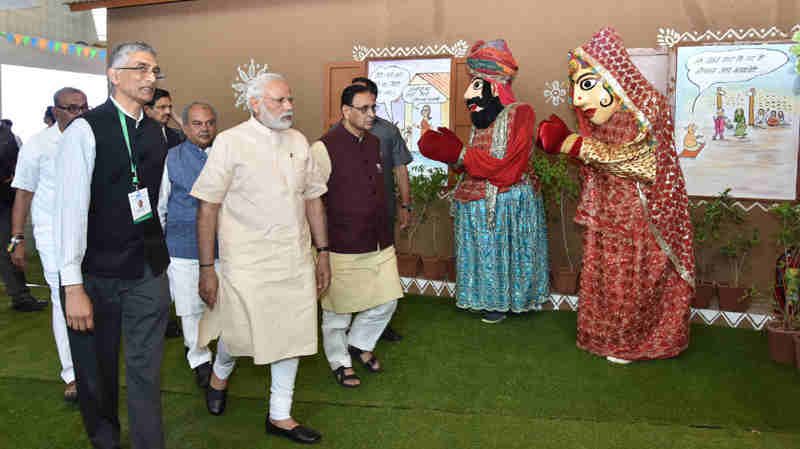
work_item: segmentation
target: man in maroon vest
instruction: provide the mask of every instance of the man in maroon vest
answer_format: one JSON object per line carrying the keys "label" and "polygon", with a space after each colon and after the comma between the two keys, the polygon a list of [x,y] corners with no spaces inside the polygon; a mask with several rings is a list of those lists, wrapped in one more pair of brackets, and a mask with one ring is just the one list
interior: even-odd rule
{"label": "man in maroon vest", "polygon": [[351,356],[355,357],[369,372],[381,372],[382,368],[372,351],[396,309],[397,299],[403,295],[398,272],[391,228],[388,224],[384,183],[384,170],[392,170],[382,164],[379,139],[368,132],[375,120],[375,97],[366,86],[352,85],[343,90],[341,108],[344,120],[311,146],[312,154],[328,181],[328,191],[323,198],[326,205],[332,276],[330,287],[321,299],[323,344],[325,353],[338,383],[346,387],[356,387],[361,383],[352,367]]}

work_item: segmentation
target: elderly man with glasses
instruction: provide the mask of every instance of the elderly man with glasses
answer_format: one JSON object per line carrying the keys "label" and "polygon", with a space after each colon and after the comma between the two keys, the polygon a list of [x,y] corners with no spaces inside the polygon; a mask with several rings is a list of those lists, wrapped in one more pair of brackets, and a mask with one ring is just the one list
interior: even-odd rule
{"label": "elderly man with glasses", "polygon": [[[204,166],[192,188],[191,195],[199,200],[197,219],[199,294],[208,306],[200,323],[197,344],[202,347],[219,336],[231,355],[252,357],[256,365],[270,365],[271,380],[266,432],[306,444],[319,442],[322,435],[309,427],[297,423],[291,414],[292,400],[300,356],[317,353],[317,293],[327,287],[331,276],[326,254],[320,257],[316,266],[312,257],[311,237],[319,248],[327,246],[324,210],[320,197],[326,190],[321,174],[310,154],[307,139],[293,127],[294,109],[291,88],[283,76],[263,71],[252,77],[240,70],[241,83],[233,85],[239,95],[237,104],[248,106],[251,118],[219,134]],[[232,363],[215,363],[207,396],[208,411],[221,413]],[[219,263],[215,268],[215,230],[218,235]]]}
{"label": "elderly man with glasses", "polygon": [[[158,214],[164,230],[171,261],[167,271],[171,294],[177,314],[181,320],[187,360],[199,387],[206,390],[210,381],[213,354],[210,347],[198,345],[199,324],[206,307],[199,294],[198,286],[200,269],[198,259],[197,218],[198,200],[190,195],[193,186],[205,164],[217,133],[217,115],[212,106],[206,103],[194,101],[183,110],[183,121],[188,140],[169,150],[164,170],[159,197]],[[225,379],[233,369],[234,361],[225,349],[224,343],[220,340],[217,346],[218,351],[214,369]],[[222,414],[225,406],[225,396],[215,400],[210,393],[207,399],[208,410],[215,415]],[[215,243],[214,261],[218,266],[218,251]]]}
{"label": "elderly man with glasses", "polygon": [[142,106],[152,99],[157,79],[164,78],[157,63],[155,50],[146,43],[123,43],[111,51],[107,75],[113,90],[108,101],[76,118],[65,130],[55,165],[54,237],[59,243],[57,262],[76,377],[80,409],[90,442],[96,448],[120,448],[120,423],[118,411],[120,342],[124,338],[129,431],[132,448],[160,449],[164,447],[160,390],[160,372],[170,301],[165,271],[170,260],[158,216],[153,211],[158,203],[158,195],[167,149],[157,122],[144,116]]}
{"label": "elderly man with glasses", "polygon": [[318,248],[329,252],[332,277],[330,288],[321,298],[323,347],[337,383],[344,387],[358,387],[361,381],[353,369],[351,356],[355,357],[369,372],[376,373],[384,369],[372,351],[395,311],[398,298],[403,296],[393,241],[393,234],[386,211],[386,193],[384,183],[384,171],[393,169],[384,165],[381,158],[379,138],[369,132],[376,119],[376,96],[365,85],[352,85],[343,90],[341,100],[342,122],[313,144],[311,150],[327,180],[328,193],[324,197],[328,221],[329,248]]}
{"label": "elderly man with glasses", "polygon": [[67,385],[64,394],[64,399],[71,402],[77,401],[77,390],[65,319],[60,302],[58,272],[56,265],[57,249],[57,242],[53,234],[53,211],[55,207],[54,186],[56,181],[54,171],[54,159],[58,152],[63,131],[71,121],[88,110],[86,95],[80,90],[70,87],[64,87],[56,92],[53,97],[54,105],[52,109],[57,125],[49,127],[35,135],[21,148],[12,185],[17,190],[12,211],[11,226],[12,241],[9,245],[12,263],[24,272],[26,264],[24,230],[29,208],[31,212],[36,246],[41,262],[45,279],[51,289],[53,331],[62,368],[61,377]]}

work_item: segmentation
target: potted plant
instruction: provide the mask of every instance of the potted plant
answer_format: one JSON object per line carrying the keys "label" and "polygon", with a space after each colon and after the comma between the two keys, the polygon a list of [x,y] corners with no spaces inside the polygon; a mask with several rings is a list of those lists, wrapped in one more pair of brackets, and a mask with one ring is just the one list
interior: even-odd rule
{"label": "potted plant", "polygon": [[719,304],[720,310],[739,312],[746,312],[754,295],[747,288],[740,286],[740,280],[743,269],[747,262],[751,249],[760,243],[758,227],[750,230],[736,229],[728,238],[726,243],[720,248],[720,252],[727,257],[730,265],[731,275],[730,285],[722,285],[718,286],[719,296]]}
{"label": "potted plant", "polygon": [[[411,168],[411,173],[409,174],[411,199],[414,205],[414,209],[408,229],[409,253],[414,253],[415,237],[422,224],[429,218],[432,206],[439,197],[440,192],[447,180],[447,172],[440,168],[426,168],[420,164]],[[424,277],[435,280],[441,279],[446,264],[438,255],[438,216],[432,219],[433,256],[422,256]]]}
{"label": "potted plant", "polygon": [[709,265],[707,261],[710,244],[711,240],[709,231],[705,226],[705,212],[709,209],[707,204],[702,214],[699,215],[696,213],[691,217],[693,230],[693,247],[695,255],[696,269],[696,276],[695,295],[690,306],[697,309],[707,309],[714,295],[714,291],[716,286],[714,282],[708,278]]}
{"label": "potted plant", "polygon": [[[798,286],[800,275],[800,205],[786,202],[770,208],[770,212],[780,220],[781,228],[777,236],[777,243],[782,252],[776,267],[776,281],[774,299],[774,319],[767,323],[768,342],[771,358],[777,362],[791,364],[791,359],[794,355],[795,366],[800,370],[800,303],[798,299]],[[800,30],[793,35],[792,40],[797,43],[790,48],[790,52],[800,57]],[[800,59],[798,59],[794,70],[800,73]],[[794,346],[794,353],[790,352],[791,346]]]}
{"label": "potted plant", "polygon": [[797,370],[800,371],[800,335],[795,335],[793,336],[795,351],[795,362]]}
{"label": "potted plant", "polygon": [[711,278],[709,257],[712,248],[721,240],[722,231],[733,225],[738,225],[744,222],[744,212],[734,206],[735,201],[729,194],[732,189],[728,188],[707,202],[703,208],[702,213],[696,213],[692,216],[693,232],[693,245],[695,253],[697,282],[696,287],[696,293],[692,303],[692,307],[704,309],[708,307],[716,289],[716,283]]}
{"label": "potted plant", "polygon": [[776,242],[782,253],[776,264],[776,277],[775,292],[773,297],[774,305],[774,319],[767,323],[767,330],[770,355],[773,360],[780,363],[791,364],[796,361],[800,369],[800,318],[800,304],[798,300],[800,289],[800,205],[785,202],[770,208],[769,212],[780,221],[781,227],[776,236]]}
{"label": "potted plant", "polygon": [[566,264],[558,267],[551,267],[553,278],[554,290],[563,294],[574,294],[577,290],[578,271],[575,263],[573,263],[567,238],[567,224],[565,207],[567,200],[577,200],[579,192],[579,183],[569,172],[567,157],[561,154],[553,156],[547,155],[537,151],[531,157],[530,170],[538,179],[545,206],[548,211],[554,209],[559,213],[554,216],[548,213],[552,217],[560,221],[562,241]]}

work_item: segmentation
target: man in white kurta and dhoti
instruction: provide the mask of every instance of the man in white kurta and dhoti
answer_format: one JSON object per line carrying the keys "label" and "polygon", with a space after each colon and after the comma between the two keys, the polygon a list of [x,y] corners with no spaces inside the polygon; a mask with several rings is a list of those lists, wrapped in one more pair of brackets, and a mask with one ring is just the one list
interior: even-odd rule
{"label": "man in white kurta and dhoti", "polygon": [[[298,424],[291,416],[292,398],[299,357],[317,353],[317,293],[328,286],[330,279],[329,255],[324,251],[320,253],[316,267],[312,255],[311,234],[318,249],[328,247],[324,207],[320,198],[326,191],[325,182],[310,152],[306,138],[291,127],[293,120],[293,98],[288,84],[282,76],[262,71],[250,78],[241,70],[240,101],[247,104],[252,115],[249,120],[219,134],[214,143],[206,163],[190,194],[201,200],[198,211],[199,287],[200,295],[209,307],[200,323],[198,346],[206,345],[211,339],[222,338],[232,356],[252,356],[255,364],[269,364],[271,368],[271,384],[266,431],[302,443],[316,443],[322,438],[316,431]],[[224,394],[228,381],[213,371],[209,390]],[[214,236],[216,230],[219,249],[219,279],[214,268]]]}

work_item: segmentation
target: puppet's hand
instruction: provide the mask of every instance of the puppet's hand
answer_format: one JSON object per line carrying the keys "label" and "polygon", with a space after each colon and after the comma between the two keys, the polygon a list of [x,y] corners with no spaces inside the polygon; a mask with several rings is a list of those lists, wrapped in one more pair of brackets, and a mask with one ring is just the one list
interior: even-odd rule
{"label": "puppet's hand", "polygon": [[572,133],[563,121],[553,113],[549,119],[543,120],[539,125],[537,133],[536,145],[547,153],[554,154],[561,152],[563,141]]}
{"label": "puppet's hand", "polygon": [[431,159],[450,164],[457,162],[463,146],[462,142],[453,132],[446,128],[440,127],[437,132],[431,129],[423,134],[418,143],[421,154]]}

